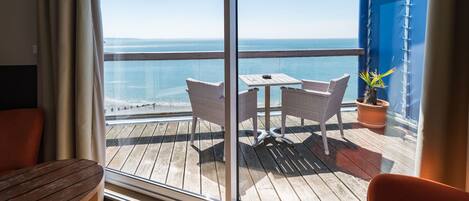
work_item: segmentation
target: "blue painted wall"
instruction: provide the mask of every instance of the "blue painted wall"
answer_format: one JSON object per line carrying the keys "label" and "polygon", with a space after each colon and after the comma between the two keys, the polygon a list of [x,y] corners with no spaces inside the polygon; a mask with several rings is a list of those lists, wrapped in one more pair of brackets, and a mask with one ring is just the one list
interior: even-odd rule
{"label": "blue painted wall", "polygon": [[[426,22],[427,4],[427,0],[411,0],[409,8],[410,13],[408,34],[409,38],[405,38],[406,25],[405,27],[406,9],[405,0],[371,0],[371,14],[368,13],[368,0],[362,0],[360,4],[360,29],[359,37],[360,47],[369,48],[369,53],[361,58],[359,70],[364,70],[367,66],[371,69],[376,69],[380,72],[384,72],[392,68],[398,69],[395,73],[384,80],[387,84],[387,88],[379,92],[379,97],[390,102],[390,111],[401,115],[406,118],[413,120],[418,121],[424,64],[424,54]],[[362,97],[365,87],[363,83],[359,83],[359,96]],[[364,34],[367,30],[367,24],[371,30],[370,34]],[[405,43],[407,39],[408,48],[405,48]],[[405,68],[407,68],[407,73],[405,73]],[[365,19],[368,23],[363,22]]]}
{"label": "blue painted wall", "polygon": [[411,8],[411,26],[410,35],[411,39],[410,44],[411,44],[410,55],[410,98],[408,110],[408,117],[415,120],[418,120],[419,114],[423,80],[424,68],[424,57],[426,30],[427,10],[428,4],[428,0],[413,0],[412,2],[413,6]]}

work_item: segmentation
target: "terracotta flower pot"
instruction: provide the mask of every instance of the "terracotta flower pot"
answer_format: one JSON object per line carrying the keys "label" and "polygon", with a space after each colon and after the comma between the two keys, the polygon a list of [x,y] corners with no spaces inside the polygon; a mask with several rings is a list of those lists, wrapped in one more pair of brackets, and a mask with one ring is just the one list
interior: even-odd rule
{"label": "terracotta flower pot", "polygon": [[358,117],[357,119],[359,123],[365,127],[370,128],[384,128],[386,125],[386,119],[387,109],[389,105],[390,104],[386,101],[379,99],[378,100],[377,105],[364,104],[362,99],[357,99],[355,102],[357,106],[358,113]]}

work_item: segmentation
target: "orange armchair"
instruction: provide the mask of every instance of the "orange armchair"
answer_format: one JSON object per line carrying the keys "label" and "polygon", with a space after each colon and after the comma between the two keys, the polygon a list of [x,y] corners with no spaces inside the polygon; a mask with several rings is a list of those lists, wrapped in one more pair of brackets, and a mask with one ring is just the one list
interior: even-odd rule
{"label": "orange armchair", "polygon": [[373,178],[368,187],[368,201],[450,201],[465,201],[469,200],[469,193],[460,190],[443,184],[428,180],[415,177],[387,174],[382,174]]}
{"label": "orange armchair", "polygon": [[43,128],[43,113],[41,109],[15,109],[13,110],[8,110],[0,111],[0,174],[10,170],[20,169],[21,168],[34,165],[37,163],[37,159]]}

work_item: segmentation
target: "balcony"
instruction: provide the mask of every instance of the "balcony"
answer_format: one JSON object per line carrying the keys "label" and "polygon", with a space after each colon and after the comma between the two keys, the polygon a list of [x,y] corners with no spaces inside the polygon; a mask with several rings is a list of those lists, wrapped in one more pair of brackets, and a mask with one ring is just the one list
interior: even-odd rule
{"label": "balcony", "polygon": [[[368,183],[373,176],[382,172],[389,172],[403,174],[411,174],[413,170],[415,150],[415,132],[396,122],[388,125],[387,130],[372,130],[361,127],[356,120],[356,111],[343,112],[345,139],[341,138],[335,121],[329,121],[327,125],[330,151],[330,156],[324,154],[319,127],[317,123],[306,121],[304,127],[300,127],[299,118],[287,118],[287,138],[295,143],[291,146],[273,142],[253,148],[253,137],[247,131],[253,126],[247,121],[240,124],[239,141],[239,172],[240,182],[239,186],[242,200],[271,200],[275,199],[288,200],[309,200],[315,198],[323,200],[366,200],[366,191]],[[196,136],[195,146],[190,146],[189,139],[191,122],[186,120],[160,122],[109,125],[106,130],[106,167],[112,169],[216,199],[223,198],[224,185],[223,134],[219,126],[200,120]],[[272,116],[271,125],[278,127],[280,120],[279,116]],[[265,120],[261,117],[258,123],[262,129]],[[393,132],[393,136],[383,134]]]}
{"label": "balcony", "polygon": [[[185,3],[145,5],[145,9],[134,9],[135,2],[129,1],[128,7],[116,8],[115,3],[107,5],[107,35],[104,50],[104,74],[106,129],[106,165],[109,175],[107,182],[152,196],[165,195],[178,199],[182,191],[195,198],[199,195],[218,200],[239,195],[242,200],[366,200],[366,191],[371,178],[380,173],[413,174],[417,136],[416,130],[419,114],[425,40],[426,2],[391,2],[347,1],[331,3],[305,2],[290,3],[280,2],[238,2],[236,18],[226,13],[222,16],[222,4],[198,7]],[[232,143],[235,139],[225,136],[220,126],[198,119],[195,146],[190,145],[192,109],[186,89],[186,79],[191,78],[208,82],[219,82],[230,76],[230,90],[235,82],[232,70],[236,66],[238,75],[283,73],[293,78],[327,81],[347,73],[351,75],[341,106],[345,137],[341,137],[335,117],[327,122],[327,135],[330,154],[326,156],[319,123],[309,121],[302,127],[299,118],[287,117],[286,137],[293,145],[270,140],[253,147],[252,125],[250,121],[240,123],[238,136],[238,176],[230,164],[233,160],[224,160],[224,141]],[[393,75],[385,78],[386,89],[378,91],[378,97],[389,101],[386,129],[369,129],[359,125],[354,101],[364,93],[365,86],[357,73],[367,69],[375,69],[384,72],[390,69],[397,69]],[[265,103],[265,87],[259,87],[257,111],[259,128],[280,126],[279,110],[282,105],[279,86],[272,86],[270,96],[271,104]],[[234,46],[239,51],[237,65],[232,65],[229,73],[225,73],[224,46],[233,59]],[[239,79],[237,91],[245,91],[248,87]],[[237,30],[232,30],[228,19],[237,19]],[[156,17],[150,18],[140,16],[139,12],[154,13]],[[228,34],[237,31],[237,46]],[[272,118],[265,117],[266,109],[270,105]],[[124,18],[117,18],[116,11],[129,14]],[[237,192],[232,188],[235,184],[230,178],[238,182]],[[150,6],[152,12],[141,12]]]}
{"label": "balcony", "polygon": [[[286,138],[292,141],[292,145],[269,141],[256,147],[252,146],[254,139],[250,132],[252,125],[249,121],[240,123],[238,159],[239,171],[239,191],[242,200],[366,200],[366,189],[372,177],[380,173],[412,174],[414,170],[414,162],[416,135],[415,129],[407,121],[390,115],[386,129],[367,129],[358,124],[353,101],[357,93],[358,69],[352,68],[344,71],[352,76],[342,107],[345,138],[341,138],[335,117],[327,122],[327,133],[330,155],[325,155],[318,123],[306,120],[303,128],[298,118],[288,117],[287,121]],[[224,135],[219,126],[203,120],[198,122],[194,147],[190,145],[191,109],[187,97],[186,104],[160,106],[157,102],[137,103],[129,103],[106,106],[106,116],[108,123],[106,130],[106,167],[110,170],[137,177],[147,181],[215,199],[223,199],[225,179],[225,163],[223,157]],[[239,52],[240,62],[251,59],[261,59],[274,60],[280,63],[281,59],[312,59],[321,58],[331,62],[342,59],[353,59],[364,54],[363,49],[327,49],[323,50],[249,51]],[[105,60],[109,62],[175,62],[181,61],[198,62],[202,66],[208,61],[222,60],[223,52],[168,52],[150,53],[105,53]],[[151,84],[143,87],[153,87],[157,79],[166,80],[168,75],[178,80],[179,86],[165,84],[170,88],[163,90],[186,97],[185,75],[166,74],[162,77],[149,76]],[[263,100],[259,100],[259,115],[258,124],[261,130],[265,124]],[[275,128],[280,126],[280,112],[274,112],[270,125]],[[272,109],[277,111],[280,105],[279,97],[273,97],[274,101]],[[279,68],[279,72],[284,72],[288,68]],[[315,71],[322,75],[328,71]],[[163,89],[150,88],[150,91]],[[263,94],[259,94],[259,99],[263,98]]]}

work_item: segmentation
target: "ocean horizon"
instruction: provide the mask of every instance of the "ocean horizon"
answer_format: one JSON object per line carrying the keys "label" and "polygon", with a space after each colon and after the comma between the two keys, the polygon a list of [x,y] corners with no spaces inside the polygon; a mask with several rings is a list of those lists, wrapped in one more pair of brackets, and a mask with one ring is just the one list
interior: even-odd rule
{"label": "ocean horizon", "polygon": [[[105,106],[106,115],[125,115],[137,113],[160,113],[190,111],[190,103],[186,91],[186,78],[192,78],[209,82],[222,82],[224,77],[224,62],[220,59],[208,60],[128,61],[106,61],[104,68]],[[270,58],[248,59],[239,59],[238,74],[257,74],[284,73],[298,79],[305,79],[326,81],[349,73],[351,77],[344,99],[346,102],[355,100],[357,96],[358,62],[358,56],[338,56],[332,57]],[[143,39],[121,38],[105,38],[104,52],[186,52],[209,51],[223,51],[223,40],[219,39]],[[307,50],[318,49],[358,48],[358,39],[239,39],[239,51]],[[273,87],[271,95],[271,106],[280,106],[280,92],[279,87]],[[264,104],[264,91],[260,88],[258,103],[261,108]],[[239,80],[239,90],[246,90],[247,86]]]}

